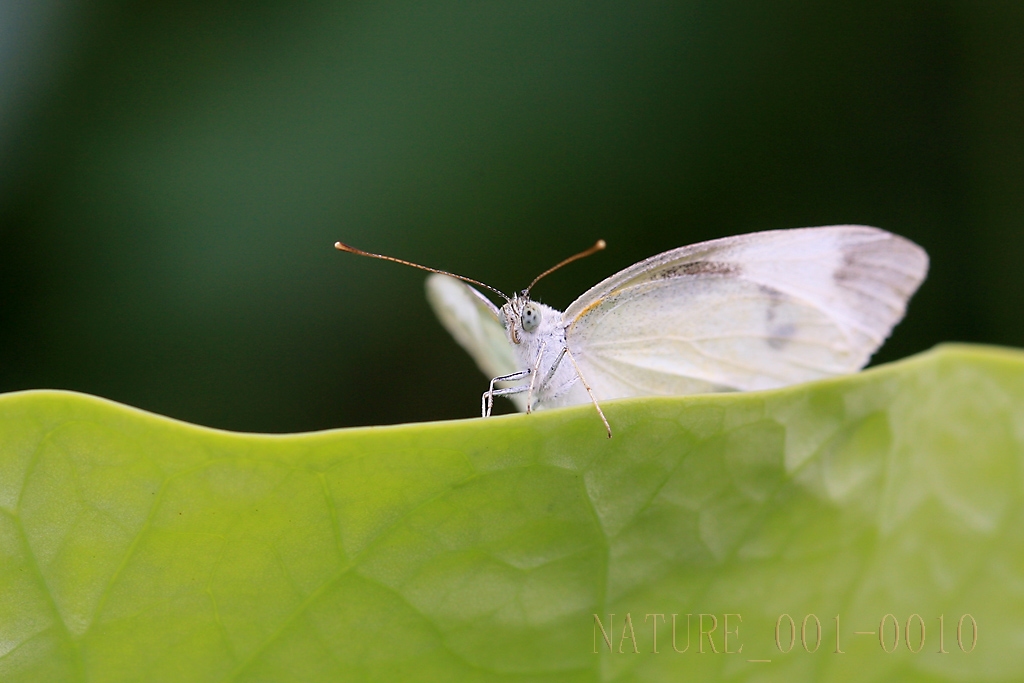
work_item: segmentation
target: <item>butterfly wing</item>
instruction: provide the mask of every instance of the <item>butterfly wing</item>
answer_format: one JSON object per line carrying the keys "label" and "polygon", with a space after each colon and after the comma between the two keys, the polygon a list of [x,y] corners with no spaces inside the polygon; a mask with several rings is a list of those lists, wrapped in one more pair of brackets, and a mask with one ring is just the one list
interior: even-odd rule
{"label": "butterfly wing", "polygon": [[[462,347],[466,350],[487,377],[491,378],[512,373],[518,370],[516,360],[503,327],[499,321],[499,309],[479,291],[460,281],[444,275],[434,274],[427,277],[425,288],[428,300],[442,324]],[[520,409],[525,409],[525,396],[513,395],[512,399]]]}
{"label": "butterfly wing", "polygon": [[772,388],[855,371],[863,367],[903,316],[907,302],[926,276],[928,255],[913,242],[879,229],[863,226],[836,226],[762,232],[710,241],[676,249],[642,261],[601,282],[575,301],[564,313],[568,346],[598,398]]}

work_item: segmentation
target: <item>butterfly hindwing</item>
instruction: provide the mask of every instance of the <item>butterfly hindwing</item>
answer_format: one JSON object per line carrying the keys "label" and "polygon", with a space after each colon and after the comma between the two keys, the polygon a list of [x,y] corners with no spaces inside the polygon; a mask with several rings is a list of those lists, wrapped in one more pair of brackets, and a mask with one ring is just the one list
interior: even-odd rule
{"label": "butterfly hindwing", "polygon": [[[486,376],[491,378],[512,373],[519,369],[505,332],[498,318],[499,309],[476,289],[456,279],[444,275],[434,274],[427,277],[426,285],[427,298],[444,327],[469,354]],[[521,409],[525,408],[525,397],[516,395],[510,397]]]}

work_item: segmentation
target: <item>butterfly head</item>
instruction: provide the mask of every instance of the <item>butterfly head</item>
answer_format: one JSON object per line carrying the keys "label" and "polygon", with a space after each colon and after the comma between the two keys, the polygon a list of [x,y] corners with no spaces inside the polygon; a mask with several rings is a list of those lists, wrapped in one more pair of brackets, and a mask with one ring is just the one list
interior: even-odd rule
{"label": "butterfly head", "polygon": [[500,308],[499,320],[507,332],[511,341],[515,344],[521,344],[525,338],[531,336],[540,328],[545,316],[544,306],[530,299],[528,292],[524,291],[507,300],[506,304]]}
{"label": "butterfly head", "polygon": [[606,244],[603,240],[598,240],[593,246],[562,261],[537,276],[526,289],[510,298],[506,297],[506,303],[500,310],[499,319],[509,335],[510,341],[517,345],[522,343],[524,336],[531,336],[545,332],[555,321],[549,313],[555,310],[533,301],[530,297],[530,291],[539,280],[569,263],[592,254],[605,248]]}

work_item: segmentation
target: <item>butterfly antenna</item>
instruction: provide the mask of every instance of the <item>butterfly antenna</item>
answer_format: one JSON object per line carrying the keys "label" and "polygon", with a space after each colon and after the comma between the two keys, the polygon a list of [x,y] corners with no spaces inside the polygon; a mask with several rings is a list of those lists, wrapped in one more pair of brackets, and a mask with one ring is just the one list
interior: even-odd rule
{"label": "butterfly antenna", "polygon": [[507,301],[511,298],[495,288],[474,279],[459,275],[446,271],[425,266],[401,259],[379,254],[364,251],[345,244],[339,241],[334,244],[335,248],[339,250],[361,256],[364,256],[397,263],[430,272],[445,275],[460,280],[477,285],[491,291],[500,296]]}
{"label": "butterfly antenna", "polygon": [[546,276],[566,265],[577,260],[591,255],[606,248],[606,243],[603,239],[597,241],[594,245],[589,248],[570,257],[565,259],[542,273],[535,278],[525,290],[528,293],[536,283]]}

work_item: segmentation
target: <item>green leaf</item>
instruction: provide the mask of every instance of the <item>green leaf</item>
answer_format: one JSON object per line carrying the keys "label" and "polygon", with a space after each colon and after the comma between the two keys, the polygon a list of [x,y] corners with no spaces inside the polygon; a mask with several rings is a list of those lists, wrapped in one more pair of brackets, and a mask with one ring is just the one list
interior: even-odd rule
{"label": "green leaf", "polygon": [[770,392],[613,402],[604,406],[616,436],[609,441],[591,407],[496,418],[279,436],[226,433],[185,424],[88,396],[51,390],[0,395],[0,681],[651,681],[670,680],[905,681],[1020,680],[1024,657],[1024,352],[948,345],[908,360],[852,376]]}

